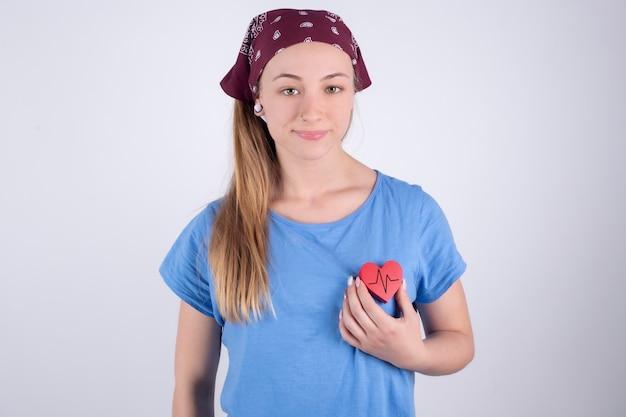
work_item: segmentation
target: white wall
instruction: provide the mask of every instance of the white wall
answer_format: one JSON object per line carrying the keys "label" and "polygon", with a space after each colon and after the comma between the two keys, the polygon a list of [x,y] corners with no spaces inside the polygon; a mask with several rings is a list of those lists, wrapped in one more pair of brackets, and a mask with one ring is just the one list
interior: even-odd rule
{"label": "white wall", "polygon": [[[358,98],[359,116],[346,148],[371,166],[425,187],[444,207],[469,268],[464,278],[476,335],[477,357],[465,371],[451,377],[417,377],[416,396],[420,416],[622,416],[626,414],[626,334],[625,315],[626,185],[626,2],[605,0],[386,2],[348,0],[291,3],[292,7],[329,8],[343,16],[360,41],[374,84]],[[208,201],[220,195],[227,181],[231,100],[220,91],[218,82],[233,62],[247,23],[256,13],[285,4],[277,1],[221,2],[218,10],[208,1],[0,1],[0,375],[0,416],[169,416],[172,386],[172,362],[178,302],[156,273],[162,258],[185,223]]]}

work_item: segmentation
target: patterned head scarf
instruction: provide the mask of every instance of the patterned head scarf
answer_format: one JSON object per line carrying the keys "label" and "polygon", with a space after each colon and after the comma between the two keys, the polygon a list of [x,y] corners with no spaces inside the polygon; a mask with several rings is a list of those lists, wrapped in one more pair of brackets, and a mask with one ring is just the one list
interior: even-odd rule
{"label": "patterned head scarf", "polygon": [[257,16],[251,21],[243,41],[235,64],[222,80],[220,84],[223,90],[230,96],[236,99],[248,102],[253,102],[256,96],[257,83],[263,69],[272,57],[286,48],[300,42],[323,42],[334,46],[344,51],[350,56],[355,71],[357,91],[367,88],[371,83],[359,47],[350,30],[338,15],[322,10],[307,10],[279,9],[266,12]]}

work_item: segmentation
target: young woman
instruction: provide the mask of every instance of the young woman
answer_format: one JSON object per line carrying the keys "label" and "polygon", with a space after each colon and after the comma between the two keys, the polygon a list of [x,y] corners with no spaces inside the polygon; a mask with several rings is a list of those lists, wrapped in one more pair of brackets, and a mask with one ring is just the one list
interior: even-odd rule
{"label": "young woman", "polygon": [[[473,358],[473,337],[460,277],[466,267],[455,246],[446,219],[436,202],[421,189],[368,168],[345,152],[341,144],[351,122],[355,93],[371,85],[358,44],[340,17],[325,11],[280,9],[261,14],[252,20],[235,65],[221,82],[223,90],[235,99],[233,132],[235,167],[231,185],[224,197],[208,205],[182,232],[161,266],[161,275],[181,300],[175,362],[174,416],[213,416],[216,371],[222,342],[228,350],[228,372],[221,396],[222,409],[231,416],[414,416],[414,371],[435,376],[460,371]],[[370,263],[367,278],[358,275]]]}

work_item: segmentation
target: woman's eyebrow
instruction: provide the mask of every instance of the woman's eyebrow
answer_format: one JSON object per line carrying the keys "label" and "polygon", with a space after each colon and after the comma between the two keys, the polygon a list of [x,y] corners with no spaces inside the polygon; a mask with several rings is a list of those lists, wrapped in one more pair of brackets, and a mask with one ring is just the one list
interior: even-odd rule
{"label": "woman's eyebrow", "polygon": [[285,73],[281,73],[272,79],[272,81],[274,81],[281,78],[287,78],[296,80],[300,81],[301,79],[302,78],[298,76],[293,74]]}
{"label": "woman's eyebrow", "polygon": [[337,73],[333,73],[326,76],[321,79],[323,81],[332,79],[338,77],[343,77],[348,78],[350,77],[346,74],[341,72],[335,72]]}
{"label": "woman's eyebrow", "polygon": [[[303,80],[302,79],[301,77],[294,74],[286,73],[281,73],[272,79],[272,81],[275,81],[281,78],[285,78],[292,79],[299,81]],[[337,73],[332,73],[325,76],[321,78],[321,81],[324,81],[332,79],[337,77],[341,77],[350,78],[345,73],[339,72],[335,72]]]}

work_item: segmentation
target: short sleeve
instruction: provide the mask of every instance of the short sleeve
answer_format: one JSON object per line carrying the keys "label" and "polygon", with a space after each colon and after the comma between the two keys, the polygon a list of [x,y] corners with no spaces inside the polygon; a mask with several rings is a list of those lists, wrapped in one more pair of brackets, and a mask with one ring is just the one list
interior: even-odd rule
{"label": "short sleeve", "polygon": [[178,237],[162,262],[159,271],[165,282],[179,298],[203,314],[221,321],[217,312],[216,304],[214,300],[213,281],[208,263],[208,244],[210,237],[210,226],[212,222],[214,208],[210,205],[200,213],[186,226]]}
{"label": "short sleeve", "polygon": [[435,200],[428,194],[423,191],[419,222],[420,235],[419,254],[419,262],[417,296],[416,303],[430,303],[435,301],[444,294],[447,290],[465,271],[466,265],[456,246],[447,220],[442,210]]}

